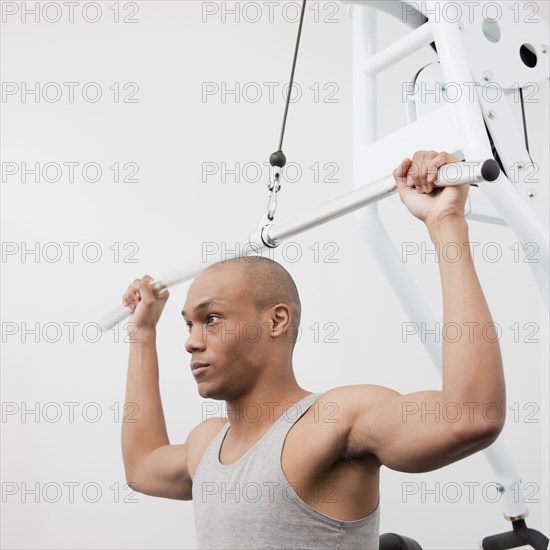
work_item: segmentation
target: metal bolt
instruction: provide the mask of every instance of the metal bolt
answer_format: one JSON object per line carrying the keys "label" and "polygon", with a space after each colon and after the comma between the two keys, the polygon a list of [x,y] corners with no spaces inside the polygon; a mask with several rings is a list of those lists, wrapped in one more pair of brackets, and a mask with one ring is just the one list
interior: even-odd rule
{"label": "metal bolt", "polygon": [[487,114],[488,118],[491,119],[491,120],[496,118],[496,112],[493,110],[489,110]]}
{"label": "metal bolt", "polygon": [[546,54],[548,51],[548,45],[544,44],[542,45],[541,45],[540,49],[543,54]]}
{"label": "metal bolt", "polygon": [[498,483],[496,485],[496,489],[499,493],[503,493],[505,490],[504,486],[502,484]]}
{"label": "metal bolt", "polygon": [[517,164],[519,170],[520,170],[524,169],[525,165],[523,161],[518,161]]}
{"label": "metal bolt", "polygon": [[491,81],[493,79],[493,75],[491,71],[487,70],[482,73],[482,75],[483,79],[487,82]]}
{"label": "metal bolt", "polygon": [[530,189],[529,189],[527,193],[529,198],[533,200],[536,198],[536,192],[534,190]]}
{"label": "metal bolt", "polygon": [[463,28],[463,23],[460,19],[458,22],[458,27],[461,31]]}

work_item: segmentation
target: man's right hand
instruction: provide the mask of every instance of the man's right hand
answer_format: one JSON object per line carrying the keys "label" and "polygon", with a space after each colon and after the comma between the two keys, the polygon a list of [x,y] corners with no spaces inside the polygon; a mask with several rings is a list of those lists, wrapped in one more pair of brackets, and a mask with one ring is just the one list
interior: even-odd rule
{"label": "man's right hand", "polygon": [[169,292],[165,287],[157,296],[151,285],[153,278],[146,274],[142,279],[135,279],[126,292],[122,297],[123,304],[130,307],[133,311],[128,320],[136,325],[140,329],[154,331],[159,320],[165,305],[169,297]]}

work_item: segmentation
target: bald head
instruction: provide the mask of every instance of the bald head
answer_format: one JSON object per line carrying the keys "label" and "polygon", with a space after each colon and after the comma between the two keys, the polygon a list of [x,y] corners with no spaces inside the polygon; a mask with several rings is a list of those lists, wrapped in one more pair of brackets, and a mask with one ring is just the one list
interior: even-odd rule
{"label": "bald head", "polygon": [[282,303],[288,305],[291,310],[293,324],[296,328],[300,325],[301,313],[301,304],[297,288],[293,279],[286,269],[280,264],[270,259],[259,256],[235,258],[218,262],[209,267],[205,270],[221,269],[225,266],[238,266],[245,274],[255,306],[260,310],[273,305]]}

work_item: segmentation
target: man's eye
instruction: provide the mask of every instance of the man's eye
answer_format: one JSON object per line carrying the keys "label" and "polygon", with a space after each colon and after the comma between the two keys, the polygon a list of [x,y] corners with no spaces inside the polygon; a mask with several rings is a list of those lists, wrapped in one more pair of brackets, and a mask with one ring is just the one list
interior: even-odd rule
{"label": "man's eye", "polygon": [[190,331],[192,327],[192,323],[188,322],[186,324],[189,331]]}
{"label": "man's eye", "polygon": [[211,318],[219,319],[219,316],[215,315],[208,315],[206,318],[207,324],[211,324],[209,322]]}

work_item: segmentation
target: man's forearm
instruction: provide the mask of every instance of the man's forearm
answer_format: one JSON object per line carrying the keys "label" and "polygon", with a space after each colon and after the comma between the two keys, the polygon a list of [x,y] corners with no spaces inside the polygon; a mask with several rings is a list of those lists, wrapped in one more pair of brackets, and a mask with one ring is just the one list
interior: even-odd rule
{"label": "man's forearm", "polygon": [[125,468],[127,476],[131,474],[138,463],[146,454],[161,446],[169,444],[160,394],[158,361],[156,347],[156,334],[152,331],[139,331],[138,336],[138,341],[130,344],[125,404],[125,413],[126,419],[122,425],[122,449]]}
{"label": "man's forearm", "polygon": [[500,348],[493,321],[476,273],[470,249],[468,225],[463,216],[444,220],[438,224],[427,228],[438,252],[443,298],[443,384],[442,389],[444,401],[458,403],[462,408],[463,421],[490,422],[498,415],[496,425],[503,423],[506,408],[505,397],[505,386]]}

